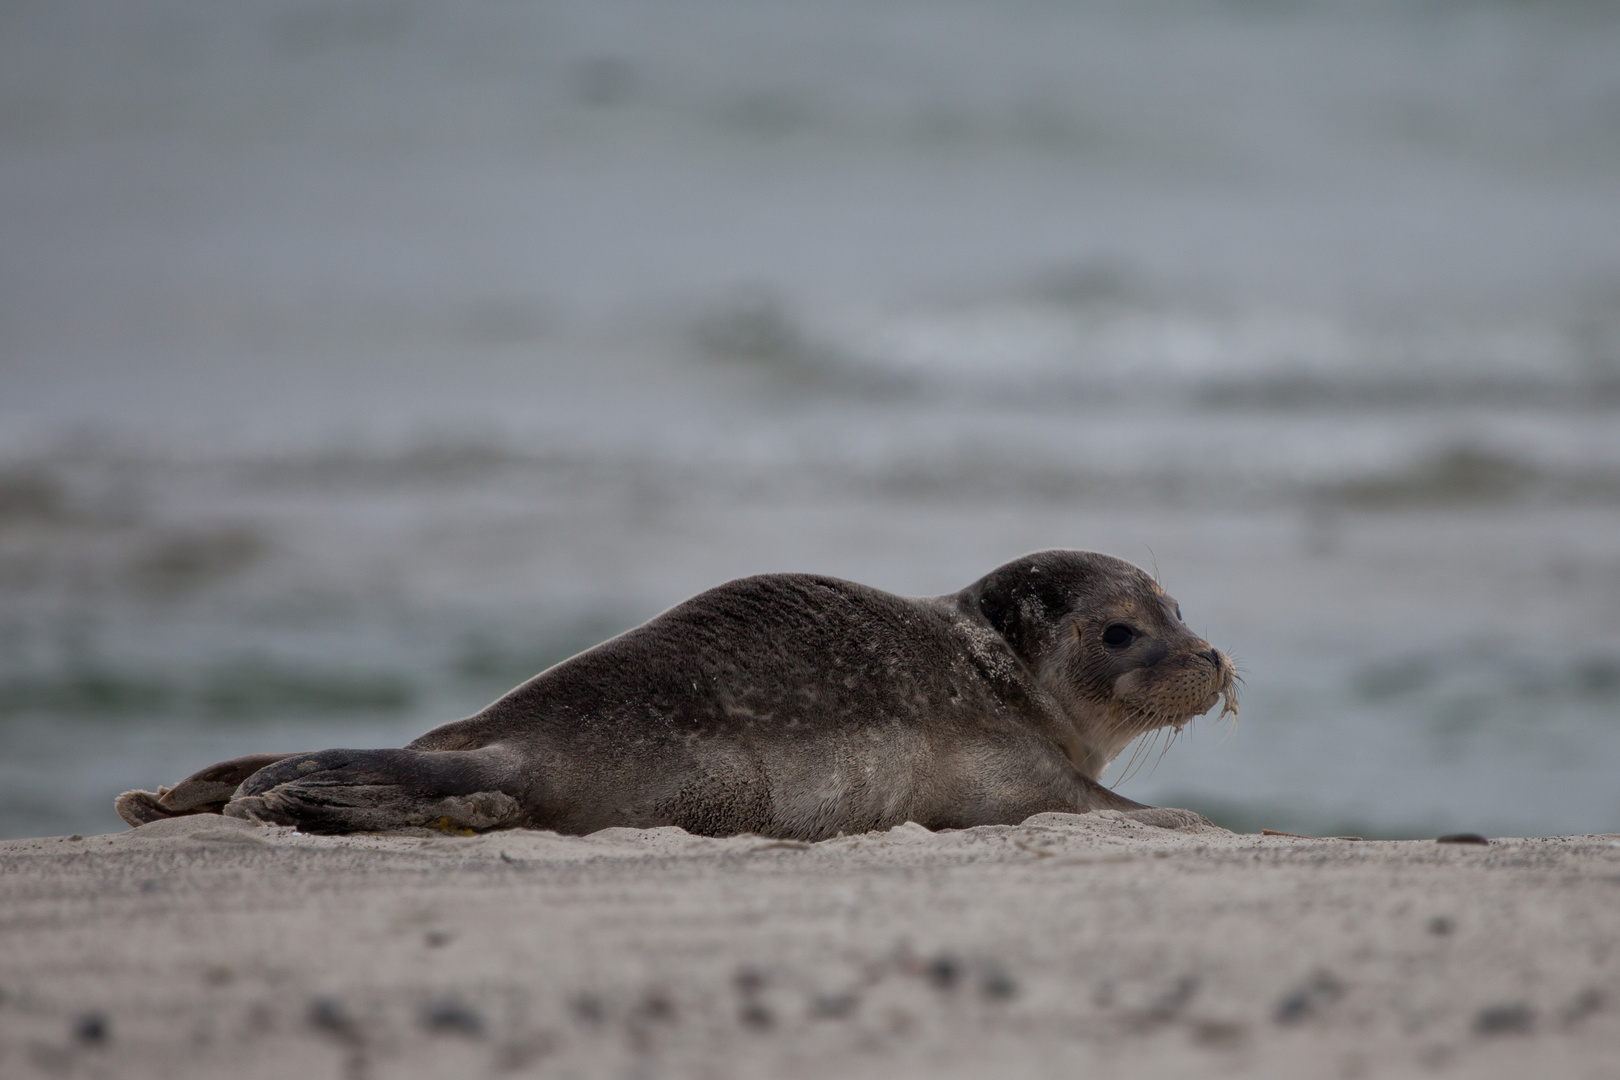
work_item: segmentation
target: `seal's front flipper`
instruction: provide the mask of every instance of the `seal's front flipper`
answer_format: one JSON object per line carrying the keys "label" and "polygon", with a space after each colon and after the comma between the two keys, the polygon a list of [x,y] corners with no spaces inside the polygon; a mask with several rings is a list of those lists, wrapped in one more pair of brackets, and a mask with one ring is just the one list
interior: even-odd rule
{"label": "seal's front flipper", "polygon": [[203,813],[221,813],[239,785],[254,773],[291,755],[281,754],[257,754],[244,756],[209,766],[191,775],[172,788],[162,787],[156,792],[137,790],[122,793],[115,801],[115,811],[132,827],[171,817]]}
{"label": "seal's front flipper", "polygon": [[1176,808],[1156,807],[1145,807],[1137,810],[1124,811],[1124,816],[1140,823],[1162,828],[1186,832],[1195,832],[1207,829],[1220,829],[1205,816],[1194,811]]}
{"label": "seal's front flipper", "polygon": [[492,748],[466,751],[366,750],[337,749],[289,757],[251,775],[224,809],[226,815],[297,827],[309,833],[339,833],[427,827],[448,831],[479,831],[520,825],[523,817],[513,773],[502,754]]}

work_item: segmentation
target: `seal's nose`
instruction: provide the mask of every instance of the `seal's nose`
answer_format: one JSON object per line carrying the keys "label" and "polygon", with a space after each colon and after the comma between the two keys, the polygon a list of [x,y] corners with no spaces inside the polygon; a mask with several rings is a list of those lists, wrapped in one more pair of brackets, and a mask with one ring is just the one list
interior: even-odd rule
{"label": "seal's nose", "polygon": [[1227,662],[1223,654],[1217,649],[1211,648],[1203,651],[1200,655],[1206,659],[1219,671],[1224,670]]}

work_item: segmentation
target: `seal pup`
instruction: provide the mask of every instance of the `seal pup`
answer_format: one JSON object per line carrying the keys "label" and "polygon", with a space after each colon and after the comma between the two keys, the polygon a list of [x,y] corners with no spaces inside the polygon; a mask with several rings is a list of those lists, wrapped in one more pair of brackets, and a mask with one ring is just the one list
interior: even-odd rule
{"label": "seal pup", "polygon": [[739,579],[697,595],[642,625],[547,669],[470,718],[442,725],[401,748],[248,756],[208,767],[171,789],[120,795],[116,809],[131,824],[184,813],[215,812],[323,833],[424,828],[477,831],[522,826],[580,835],[608,827],[679,826],[696,835],[748,834],[812,841],[915,822],[931,829],[1017,823],[1038,812],[1119,809],[1171,827],[1203,821],[1195,814],[1142,807],[1099,784],[1102,770],[1139,734],[1185,723],[1220,703],[1236,715],[1234,664],[1183,624],[1178,606],[1150,575],[1122,560],[1096,553],[1052,549],[1015,559],[954,595],[908,599],[844,580],[808,574],[772,574]]}

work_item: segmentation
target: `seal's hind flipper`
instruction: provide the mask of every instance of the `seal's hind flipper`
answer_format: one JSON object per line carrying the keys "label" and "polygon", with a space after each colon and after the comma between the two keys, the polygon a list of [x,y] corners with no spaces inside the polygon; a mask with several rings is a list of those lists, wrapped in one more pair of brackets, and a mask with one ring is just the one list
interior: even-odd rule
{"label": "seal's hind flipper", "polygon": [[171,817],[203,813],[221,813],[241,782],[261,769],[294,754],[257,754],[244,756],[209,766],[189,776],[172,788],[162,787],[156,792],[137,790],[125,792],[115,799],[115,811],[132,827]]}
{"label": "seal's hind flipper", "polygon": [[223,811],[231,816],[297,827],[305,833],[338,833],[423,828],[482,831],[522,824],[522,806],[513,793],[512,776],[503,756],[488,748],[474,751],[358,750],[337,749],[290,757],[256,773],[245,781]]}
{"label": "seal's hind flipper", "polygon": [[221,813],[240,784],[262,769],[298,754],[255,754],[236,758],[210,766],[193,774],[162,795],[161,802],[175,814],[196,813]]}

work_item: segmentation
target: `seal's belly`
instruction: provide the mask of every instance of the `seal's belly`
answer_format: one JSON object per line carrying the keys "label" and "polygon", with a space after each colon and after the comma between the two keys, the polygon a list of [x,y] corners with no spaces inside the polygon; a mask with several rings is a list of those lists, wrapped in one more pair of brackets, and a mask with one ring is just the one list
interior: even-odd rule
{"label": "seal's belly", "polygon": [[[575,765],[582,759],[576,747],[554,756],[565,774],[549,778],[551,815],[543,811],[538,826],[579,833],[612,826],[647,827],[674,825],[701,836],[748,833],[815,840],[885,828],[913,821],[935,828],[974,824],[986,819],[983,797],[964,798],[968,776],[982,771],[987,758],[1010,756],[1005,741],[987,737],[978,745],[964,744],[956,724],[947,738],[912,723],[889,723],[815,734],[794,728],[697,733],[653,739],[644,736],[621,745],[611,761],[582,773]],[[988,816],[998,821],[1014,810],[997,806]],[[1011,759],[1004,772],[1028,771]]]}

